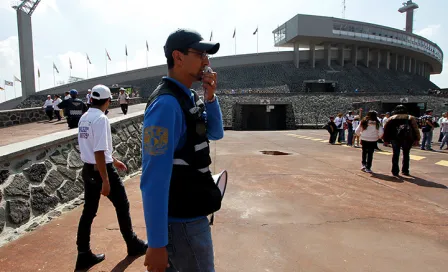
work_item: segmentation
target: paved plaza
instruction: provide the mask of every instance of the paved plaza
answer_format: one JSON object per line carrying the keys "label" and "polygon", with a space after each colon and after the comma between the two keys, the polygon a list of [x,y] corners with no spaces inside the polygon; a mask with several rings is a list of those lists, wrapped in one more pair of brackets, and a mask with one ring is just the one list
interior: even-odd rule
{"label": "paved plaza", "polygon": [[[211,149],[216,171],[227,169],[229,173],[229,184],[222,208],[217,214],[212,231],[214,240],[216,271],[439,271],[445,271],[448,258],[448,179],[448,154],[441,152],[431,152],[415,149],[411,151],[411,177],[397,179],[391,177],[391,150],[380,145],[383,151],[374,153],[373,176],[360,171],[361,151],[356,148],[328,144],[326,130],[296,130],[290,131],[249,132],[226,131],[224,140],[212,143]],[[73,271],[76,257],[76,247],[75,243],[77,226],[83,205],[69,212],[30,233],[0,248],[0,271]],[[103,197],[92,231],[92,245],[94,252],[104,252],[107,260],[88,271],[146,271],[143,265],[144,257],[133,260],[126,259],[126,248],[120,234],[112,205]],[[138,175],[126,181],[126,188],[129,195],[133,224],[139,236],[146,237]],[[260,151],[279,151],[288,155],[265,155]]]}

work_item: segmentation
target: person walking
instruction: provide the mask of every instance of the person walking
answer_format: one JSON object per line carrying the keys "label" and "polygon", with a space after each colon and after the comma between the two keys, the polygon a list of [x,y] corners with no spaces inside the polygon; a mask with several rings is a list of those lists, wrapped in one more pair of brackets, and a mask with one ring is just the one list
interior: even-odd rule
{"label": "person walking", "polygon": [[50,122],[51,121],[53,120],[53,114],[54,110],[53,105],[53,100],[51,99],[51,95],[47,95],[47,99],[44,104],[43,107],[47,116],[48,116]]}
{"label": "person walking", "polygon": [[78,123],[82,115],[87,111],[87,107],[81,99],[77,98],[78,93],[75,89],[71,89],[70,94],[71,98],[65,100],[58,104],[59,108],[64,110],[65,112],[67,122],[69,129],[78,128]]}
{"label": "person walking", "polygon": [[111,93],[109,88],[103,85],[96,85],[92,90],[91,98],[92,98],[91,108],[83,115],[79,121],[78,138],[79,147],[81,155],[81,159],[84,163],[82,171],[82,177],[84,182],[85,198],[84,206],[79,223],[77,235],[77,242],[78,255],[76,263],[76,270],[87,269],[100,262],[105,259],[105,254],[93,254],[90,247],[90,242],[91,226],[96,215],[98,208],[101,195],[107,197],[114,205],[119,225],[120,231],[127,245],[127,251],[129,256],[141,256],[146,252],[147,244],[138,238],[133,229],[130,214],[129,204],[125,188],[116,169],[123,171],[127,170],[126,164],[112,157],[113,151],[111,129],[109,120],[104,113],[110,105],[111,98]]}
{"label": "person walking", "polygon": [[407,108],[403,105],[398,105],[394,110],[394,115],[390,117],[385,125],[383,139],[385,144],[391,143],[393,148],[392,165],[392,174],[395,176],[399,176],[400,169],[399,164],[400,152],[403,151],[402,174],[406,176],[410,176],[410,151],[413,146],[419,146],[420,134],[416,118],[408,114]]}
{"label": "person walking", "polygon": [[336,140],[336,138],[338,134],[338,130],[334,121],[334,116],[330,116],[329,119],[329,121],[325,126],[326,129],[329,133],[330,134],[329,143],[334,145]]}
{"label": "person walking", "polygon": [[443,136],[441,142],[440,149],[441,151],[446,143],[447,145],[446,151],[447,149],[448,151],[448,112],[446,112],[443,114],[443,118],[444,119],[440,120],[441,133]]}
{"label": "person walking", "polygon": [[366,116],[361,122],[355,132],[360,137],[362,146],[362,166],[361,170],[367,173],[372,173],[371,169],[373,160],[373,155],[378,139],[382,138],[384,132],[379,120],[378,120],[376,111],[369,111]]}
{"label": "person walking", "polygon": [[425,114],[422,118],[423,124],[422,128],[423,138],[421,146],[421,150],[424,150],[433,151],[432,146],[433,133],[435,126],[435,121],[433,116],[433,110],[429,109],[427,110],[426,110]]}
{"label": "person walking", "polygon": [[124,115],[126,115],[128,110],[128,107],[129,95],[126,93],[124,88],[120,88],[120,92],[118,96],[119,103],[122,111]]}
{"label": "person walking", "polygon": [[338,140],[337,138],[338,143],[346,142],[345,141],[345,133],[346,119],[344,118],[342,113],[339,113],[335,119],[335,123],[337,127],[338,131]]}
{"label": "person walking", "polygon": [[56,95],[54,96],[55,98],[53,102],[53,106],[55,115],[57,117],[58,121],[61,121],[61,110],[58,106],[62,101],[62,100],[59,95]]}
{"label": "person walking", "polygon": [[[217,74],[209,69],[209,54],[215,54],[219,49],[220,43],[205,42],[200,34],[193,30],[179,29],[167,37],[164,48],[168,69],[168,76],[162,78],[161,82],[149,98],[144,114],[142,143],[142,164],[141,187],[148,242],[148,248],[144,264],[148,271],[214,272],[214,254],[210,223],[207,216],[219,210],[221,206],[221,192],[214,182],[209,167],[211,163],[209,141],[222,139],[224,134],[221,111],[218,98],[215,94],[217,83]],[[203,102],[196,92],[190,89],[193,83],[201,80],[203,89],[205,89]]]}

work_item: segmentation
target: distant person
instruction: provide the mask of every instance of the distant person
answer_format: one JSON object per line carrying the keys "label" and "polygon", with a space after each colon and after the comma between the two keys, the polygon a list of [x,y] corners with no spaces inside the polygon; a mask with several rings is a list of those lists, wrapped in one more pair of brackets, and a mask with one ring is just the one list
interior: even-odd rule
{"label": "distant person", "polygon": [[355,132],[361,138],[362,148],[362,166],[361,170],[367,173],[372,173],[371,169],[373,160],[373,155],[378,139],[382,138],[384,132],[379,120],[378,120],[376,111],[369,111],[366,116],[361,122]]}
{"label": "distant person", "polygon": [[394,111],[394,115],[388,119],[385,128],[383,138],[385,144],[391,143],[393,148],[392,165],[392,174],[395,176],[399,176],[400,169],[399,164],[400,155],[401,149],[403,152],[403,158],[401,171],[403,175],[408,176],[410,175],[409,167],[410,165],[410,151],[413,145],[418,146],[420,139],[420,134],[417,123],[416,118],[408,114],[407,108],[403,105],[397,105]]}
{"label": "distant person", "polygon": [[65,100],[67,100],[71,98],[70,93],[71,92],[67,91],[63,94],[65,94],[64,99]]}
{"label": "distant person", "polygon": [[345,131],[346,119],[344,118],[342,113],[339,113],[335,119],[335,123],[338,130],[338,140],[337,138],[338,143],[346,142],[345,141]]}
{"label": "distant person", "polygon": [[429,109],[430,110],[426,110],[425,114],[422,118],[423,123],[422,128],[423,138],[421,146],[421,150],[424,150],[433,151],[432,146],[433,133],[435,126],[436,128],[436,123],[433,116],[433,110]]}
{"label": "distant person", "polygon": [[353,138],[352,143],[354,147],[359,148],[360,146],[360,138],[355,132],[358,127],[360,124],[360,117],[361,116],[357,115],[354,117],[353,126]]}
{"label": "distant person", "polygon": [[87,111],[87,107],[81,99],[77,98],[78,92],[74,89],[69,92],[71,93],[70,94],[71,98],[63,101],[58,105],[59,108],[64,109],[66,114],[66,118],[69,129],[77,128],[78,127],[78,123],[82,115]]}
{"label": "distant person", "polygon": [[330,116],[329,119],[329,121],[325,127],[329,133],[330,134],[329,141],[330,144],[335,144],[337,135],[338,135],[338,130],[336,125],[334,121],[334,116]]}
{"label": "distant person", "polygon": [[77,238],[77,246],[78,254],[76,264],[76,270],[87,269],[100,262],[105,259],[105,254],[93,254],[90,247],[90,242],[91,226],[97,213],[100,199],[102,195],[108,198],[114,205],[121,233],[126,243],[128,256],[140,256],[145,254],[147,248],[147,244],[138,238],[133,229],[130,213],[129,203],[125,188],[121,179],[116,170],[127,171],[126,165],[112,156],[113,150],[111,130],[109,120],[104,113],[109,106],[111,101],[111,93],[109,88],[103,85],[98,85],[92,88],[92,107],[83,115],[79,121],[78,143],[81,155],[81,159],[84,163],[82,171],[82,178],[84,182],[85,198],[84,206],[78,227]]}
{"label": "distant person", "polygon": [[60,120],[61,122],[61,110],[58,106],[62,101],[59,95],[55,95],[55,100],[54,98],[53,104],[54,112],[59,122]]}
{"label": "distant person", "polygon": [[88,92],[86,96],[86,102],[87,108],[90,108],[91,102],[91,89],[88,89]]}
{"label": "distant person", "polygon": [[447,149],[448,151],[448,112],[445,112],[443,115],[443,119],[440,121],[441,133],[443,135],[441,143],[440,149],[441,151],[446,143],[447,145],[446,151]]}
{"label": "distant person", "polygon": [[48,116],[50,122],[51,121],[53,120],[53,114],[54,110],[53,105],[53,100],[51,99],[51,95],[47,95],[47,99],[44,104],[43,107],[47,116]]}
{"label": "distant person", "polygon": [[347,146],[352,146],[353,144],[353,137],[354,133],[353,124],[354,118],[353,111],[349,111],[347,115],[346,115],[347,133]]}
{"label": "distant person", "polygon": [[124,115],[126,115],[128,110],[128,106],[129,96],[124,88],[120,88],[118,98],[121,109]]}

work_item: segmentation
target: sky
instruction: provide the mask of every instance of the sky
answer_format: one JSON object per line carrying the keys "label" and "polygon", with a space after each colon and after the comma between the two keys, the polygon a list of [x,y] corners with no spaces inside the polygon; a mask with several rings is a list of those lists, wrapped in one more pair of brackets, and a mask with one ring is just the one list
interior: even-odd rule
{"label": "sky", "polygon": [[[209,0],[203,3],[177,0],[163,1],[133,0],[42,0],[32,16],[36,87],[37,91],[53,87],[55,83],[66,82],[70,76],[87,78],[86,52],[93,64],[88,65],[88,78],[106,75],[106,48],[112,61],[107,61],[107,74],[126,71],[125,45],[128,51],[127,64],[128,70],[146,67],[148,61],[149,66],[164,64],[163,46],[169,33],[179,28],[191,28],[197,30],[207,41],[213,30],[213,40],[222,43],[217,56],[234,55],[235,42],[232,36],[236,27],[236,54],[256,53],[257,49],[257,35],[252,34],[258,26],[259,30],[258,41],[258,52],[276,51],[272,31],[278,26],[298,14],[308,14],[342,18],[342,0],[244,0]],[[13,81],[15,76],[20,79],[20,69],[16,14],[9,0],[0,0],[0,86],[7,89],[0,93],[0,101],[8,100],[21,95],[20,81],[14,87],[4,86],[4,80]],[[346,0],[345,19],[355,20],[378,24],[400,29],[405,28],[405,15],[397,11],[405,0]],[[446,14],[448,7],[448,0],[418,0],[419,8],[415,13],[414,32],[438,44],[447,55],[448,49],[448,36],[442,33],[448,33],[448,20]],[[444,58],[445,69],[441,75],[431,76],[431,80],[442,88],[448,88],[448,58]],[[53,76],[53,61],[59,71]],[[70,58],[74,69],[68,68]],[[40,81],[37,76],[37,67],[41,74]],[[146,40],[150,51],[146,53]]]}

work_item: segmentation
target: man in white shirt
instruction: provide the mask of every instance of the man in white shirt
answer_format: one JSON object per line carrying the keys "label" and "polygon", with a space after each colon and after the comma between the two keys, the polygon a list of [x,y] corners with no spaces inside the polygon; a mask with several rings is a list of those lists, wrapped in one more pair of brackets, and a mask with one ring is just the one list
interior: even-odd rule
{"label": "man in white shirt", "polygon": [[60,120],[61,122],[61,113],[60,115],[61,111],[60,108],[58,106],[62,101],[59,95],[55,95],[54,98],[55,98],[53,102],[53,104],[54,112],[59,122]]}
{"label": "man in white shirt", "polygon": [[107,196],[113,204],[115,208],[121,233],[127,245],[128,256],[140,256],[146,253],[147,248],[147,244],[138,238],[133,230],[129,210],[129,204],[124,185],[115,168],[123,171],[127,170],[126,164],[112,157],[113,149],[110,123],[108,118],[104,113],[109,106],[112,98],[111,93],[109,88],[103,85],[96,85],[92,90],[91,98],[92,98],[91,108],[83,115],[79,121],[78,141],[81,155],[81,159],[84,163],[82,174],[85,191],[85,200],[83,212],[80,219],[77,236],[77,241],[78,255],[76,265],[76,270],[83,269],[87,269],[104,260],[105,254],[93,254],[90,248],[90,238],[91,226],[98,210],[99,202],[101,195]]}
{"label": "man in white shirt", "polygon": [[118,98],[123,114],[126,115],[128,110],[128,103],[129,97],[127,93],[126,93],[124,88],[120,88],[120,94],[119,92]]}
{"label": "man in white shirt", "polygon": [[52,121],[53,117],[54,108],[53,107],[53,100],[51,99],[51,95],[47,95],[47,99],[44,104],[43,107],[44,108],[47,115],[49,119],[49,121]]}

